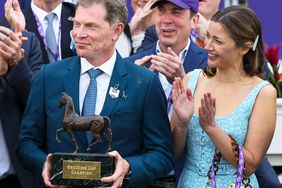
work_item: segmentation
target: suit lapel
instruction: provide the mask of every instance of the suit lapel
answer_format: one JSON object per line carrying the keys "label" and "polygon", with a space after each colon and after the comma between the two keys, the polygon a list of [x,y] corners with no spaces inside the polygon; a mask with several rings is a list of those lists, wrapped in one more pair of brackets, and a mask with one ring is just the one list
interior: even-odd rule
{"label": "suit lapel", "polygon": [[[117,52],[117,57],[113,71],[108,89],[106,94],[106,98],[101,112],[100,114],[104,116],[110,116],[115,106],[122,96],[123,92],[126,88],[127,84],[127,75],[126,77],[127,72],[126,67],[124,61],[118,53]],[[116,97],[111,97],[109,93],[111,88],[117,88],[118,91],[119,89],[119,95]]]}
{"label": "suit lapel", "polygon": [[41,36],[38,31],[38,28],[36,22],[35,16],[33,14],[31,7],[30,7],[24,12],[26,23],[26,29],[29,31],[34,32],[39,40],[41,48],[43,60],[44,65],[45,64],[49,63],[49,61],[48,56],[46,51],[44,42]]}
{"label": "suit lapel", "polygon": [[[66,92],[73,100],[75,111],[78,114],[80,114],[79,107],[79,90],[80,72],[81,68],[80,61],[80,57],[76,56],[72,58],[70,58],[70,60],[68,63],[69,65],[66,70],[67,72],[66,76],[62,79],[64,79],[64,92]],[[85,148],[84,147],[88,145],[86,136],[85,132],[75,131],[74,134],[78,144],[79,144],[80,152],[83,151],[84,151]]]}
{"label": "suit lapel", "polygon": [[71,31],[73,26],[73,23],[70,19],[69,21],[69,17],[74,17],[75,9],[74,5],[67,3],[62,3],[61,22],[61,51],[62,59],[65,58],[72,56],[72,52],[70,49],[70,45],[71,41],[70,32]]}
{"label": "suit lapel", "polygon": [[190,46],[188,50],[187,54],[185,58],[184,63],[183,65],[186,73],[191,71],[197,68],[200,68],[203,60],[201,56],[200,57],[198,50],[197,52],[197,47],[195,43],[191,40]]}
{"label": "suit lapel", "polygon": [[66,71],[68,71],[65,78],[63,78],[64,80],[64,87],[65,91],[68,95],[72,97],[74,104],[75,110],[79,115],[79,89],[80,71],[81,67],[80,66],[80,59],[77,55],[76,57],[70,59],[69,63],[68,61],[69,66],[67,67]]}

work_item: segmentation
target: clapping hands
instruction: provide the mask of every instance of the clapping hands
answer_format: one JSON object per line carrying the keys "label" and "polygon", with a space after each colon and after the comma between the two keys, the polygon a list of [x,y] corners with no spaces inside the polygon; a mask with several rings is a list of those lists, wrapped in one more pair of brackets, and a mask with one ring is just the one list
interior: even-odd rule
{"label": "clapping hands", "polygon": [[183,86],[182,81],[179,77],[176,77],[174,82],[173,83],[173,87],[172,91],[173,95],[172,100],[173,98],[173,104],[174,110],[177,116],[179,121],[183,122],[187,122],[190,121],[191,118],[194,113],[194,100],[190,89],[185,90]]}
{"label": "clapping hands", "polygon": [[212,97],[210,93],[206,93],[201,100],[201,105],[198,110],[199,118],[199,122],[202,129],[206,131],[206,130],[215,126],[216,126],[215,122],[216,104],[216,99],[213,97]]}
{"label": "clapping hands", "polygon": [[0,26],[0,75],[4,75],[8,70],[11,67],[15,66],[17,62],[18,62],[23,59],[24,55],[24,49],[21,48],[23,42],[27,40],[27,38],[23,37],[18,25],[16,25],[15,32],[14,32],[7,28]]}

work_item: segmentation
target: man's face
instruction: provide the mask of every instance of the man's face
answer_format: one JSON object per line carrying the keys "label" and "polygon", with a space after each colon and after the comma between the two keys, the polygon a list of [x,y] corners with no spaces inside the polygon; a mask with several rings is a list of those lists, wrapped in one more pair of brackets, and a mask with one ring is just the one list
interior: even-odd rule
{"label": "man's face", "polygon": [[219,7],[219,5],[221,0],[199,0],[199,13],[200,13],[208,20],[210,20],[213,15],[215,14]]}
{"label": "man's face", "polygon": [[171,3],[163,3],[159,5],[158,6],[158,10],[156,18],[156,29],[160,43],[160,46],[165,48],[170,47],[177,49],[185,47],[189,38],[191,30],[191,17],[190,19],[191,14],[190,9],[183,9]]}
{"label": "man's face", "polygon": [[115,31],[114,26],[110,26],[110,24],[104,19],[106,15],[106,11],[104,6],[100,4],[94,4],[87,8],[80,6],[77,8],[76,13],[74,19],[73,32],[72,32],[76,47],[76,51],[79,56],[87,59],[91,59],[94,57],[107,55],[111,53],[114,49],[115,41],[118,37],[118,35]]}

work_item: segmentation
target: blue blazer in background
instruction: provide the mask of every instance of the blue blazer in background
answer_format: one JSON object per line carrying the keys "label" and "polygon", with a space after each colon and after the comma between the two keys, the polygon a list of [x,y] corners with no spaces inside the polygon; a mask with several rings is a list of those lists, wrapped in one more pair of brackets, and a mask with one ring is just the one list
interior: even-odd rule
{"label": "blue blazer in background", "polygon": [[[183,64],[186,73],[187,73],[195,69],[204,68],[207,66],[207,52],[203,49],[199,47],[191,40],[190,39],[191,42]],[[156,48],[157,42],[155,42],[151,47],[150,49],[144,51],[138,52],[135,54],[126,59],[134,63],[136,61],[134,60],[140,59],[147,55],[152,55],[152,54],[156,55]]]}
{"label": "blue blazer in background", "polygon": [[21,120],[25,107],[29,91],[33,80],[35,75],[40,69],[42,62],[40,45],[38,40],[34,34],[27,32],[23,32],[23,36],[27,37],[29,39],[23,43],[22,47],[25,51],[25,56],[21,63],[17,65],[4,75],[0,77],[0,117],[3,131],[9,154],[11,162],[23,188],[38,188],[41,186],[40,181],[36,181],[30,172],[25,169],[20,162],[16,154],[16,150],[18,139],[19,130]]}
{"label": "blue blazer in background", "polygon": [[[62,59],[73,56],[74,54],[70,48],[71,39],[70,35],[70,31],[71,31],[73,26],[73,22],[68,19],[75,16],[75,5],[70,3],[64,2],[62,3],[61,22],[61,37],[60,41],[61,47],[61,53]],[[30,4],[29,2],[29,6],[24,8],[23,13],[25,18],[26,24],[26,28],[25,28],[27,31],[34,32],[39,40],[42,53],[43,63],[45,64],[49,63],[49,61],[46,49],[44,43],[43,39],[38,31],[38,27],[36,21],[36,19],[31,8]],[[0,25],[4,26],[9,27],[9,24],[5,18],[1,18],[3,19],[0,19]]]}
{"label": "blue blazer in background", "polygon": [[[205,68],[207,65],[207,56],[208,58],[207,52],[203,49],[199,47],[191,40],[190,39],[191,42],[183,64],[186,73],[187,73],[194,70],[194,69]],[[155,54],[156,56],[156,48],[157,42],[153,43],[153,44],[150,49],[144,51],[138,52],[135,54],[126,59],[134,63],[135,60],[140,59],[147,55],[150,55]],[[175,160],[175,176],[178,181],[179,177],[184,165],[185,158],[185,154],[182,154],[179,158]],[[149,67],[151,63],[150,62],[145,66]]]}
{"label": "blue blazer in background", "polygon": [[[170,172],[173,168],[173,156],[171,142],[171,132],[168,118],[166,112],[166,99],[158,77],[150,71],[123,60],[118,54],[110,82],[109,87],[118,86],[120,93],[117,98],[111,98],[108,90],[103,108],[100,115],[107,116],[111,119],[113,136],[112,148],[120,153],[122,157],[129,161],[132,170],[131,179],[128,183],[133,187],[142,187],[151,182],[157,177],[162,176]],[[80,58],[76,56],[61,61],[44,66],[36,78],[31,90],[21,126],[18,153],[25,166],[35,173],[41,176],[43,164],[48,153],[59,152],[66,152],[70,153],[74,151],[73,143],[67,133],[62,133],[60,137],[63,143],[59,144],[55,138],[56,130],[62,127],[62,122],[63,109],[59,109],[58,105],[62,92],[65,92],[72,97],[75,107],[75,111],[79,114],[79,91],[80,69]],[[74,132],[80,149],[79,152],[86,153],[87,144],[86,134],[82,132]],[[92,147],[91,153],[105,153],[107,149],[107,143],[101,143]]]}
{"label": "blue blazer in background", "polygon": [[142,41],[141,46],[137,49],[137,53],[143,51],[144,51],[152,47],[157,40],[158,42],[158,36],[156,30],[155,25],[154,25],[150,26],[150,27],[146,29],[144,39]]}

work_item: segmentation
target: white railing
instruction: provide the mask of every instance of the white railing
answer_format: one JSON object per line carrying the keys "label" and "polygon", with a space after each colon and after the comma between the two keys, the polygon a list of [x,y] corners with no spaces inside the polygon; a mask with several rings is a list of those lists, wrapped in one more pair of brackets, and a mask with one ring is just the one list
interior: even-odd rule
{"label": "white railing", "polygon": [[277,115],[276,126],[274,136],[271,144],[270,147],[267,152],[267,156],[272,166],[282,166],[282,127],[282,99],[277,99]]}

